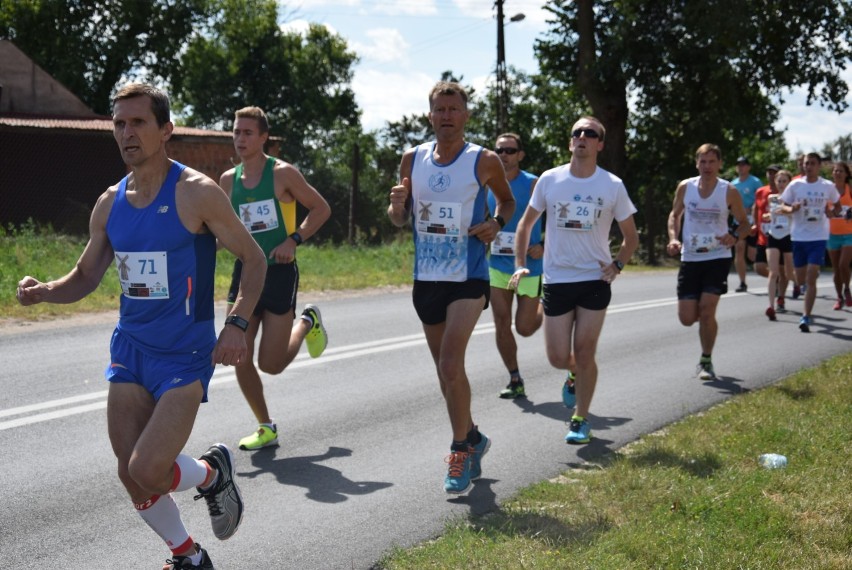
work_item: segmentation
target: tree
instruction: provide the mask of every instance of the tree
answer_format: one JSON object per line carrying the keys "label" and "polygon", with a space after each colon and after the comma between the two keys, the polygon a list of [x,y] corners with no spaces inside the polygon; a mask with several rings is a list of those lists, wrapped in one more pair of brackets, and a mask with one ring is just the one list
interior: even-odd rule
{"label": "tree", "polygon": [[0,36],[11,40],[40,66],[69,89],[98,114],[107,115],[111,113],[111,96],[116,84],[124,78],[154,79],[170,77],[175,71],[175,59],[185,39],[197,24],[207,17],[208,0],[47,0],[38,2],[0,2]]}
{"label": "tree", "polygon": [[607,146],[601,158],[602,165],[625,179],[641,211],[638,217],[649,259],[654,261],[659,238],[664,237],[664,217],[678,180],[694,174],[692,152],[705,141],[718,143],[729,156],[736,156],[742,143],[755,140],[776,151],[779,134],[773,129],[784,89],[806,85],[809,103],[817,102],[841,113],[847,108],[848,88],[839,75],[852,54],[852,16],[848,2],[817,0],[804,4],[792,1],[738,0],[706,0],[700,3],[674,0],[647,2],[643,0],[556,0],[546,7],[554,16],[549,34],[536,45],[542,72],[561,84],[577,88],[607,128]]}
{"label": "tree", "polygon": [[272,134],[283,137],[282,153],[290,162],[299,163],[308,160],[308,149],[325,138],[328,131],[338,129],[341,121],[351,126],[358,125],[359,112],[350,86],[356,55],[348,49],[346,41],[323,26],[312,25],[305,34],[281,31],[278,20],[278,3],[274,0],[215,0],[216,15],[189,39],[186,50],[181,59],[182,74],[170,77],[176,101],[182,108],[188,125],[229,128],[235,110],[248,105],[261,106],[269,116]]}

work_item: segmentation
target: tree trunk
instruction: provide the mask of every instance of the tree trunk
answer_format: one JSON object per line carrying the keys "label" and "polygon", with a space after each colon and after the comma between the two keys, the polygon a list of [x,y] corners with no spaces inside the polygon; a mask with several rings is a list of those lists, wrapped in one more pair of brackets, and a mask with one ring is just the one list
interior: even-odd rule
{"label": "tree trunk", "polygon": [[581,91],[588,101],[596,118],[602,122],[606,130],[605,145],[599,160],[601,166],[620,177],[625,178],[627,165],[626,134],[628,114],[626,82],[622,76],[601,78],[597,66],[594,7],[594,0],[576,0],[578,11],[577,23],[578,27],[578,74],[577,83]]}

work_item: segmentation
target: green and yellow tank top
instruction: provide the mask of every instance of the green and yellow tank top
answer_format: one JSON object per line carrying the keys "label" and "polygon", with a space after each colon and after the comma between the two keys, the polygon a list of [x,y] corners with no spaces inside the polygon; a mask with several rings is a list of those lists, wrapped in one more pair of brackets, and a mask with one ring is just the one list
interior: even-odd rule
{"label": "green and yellow tank top", "polygon": [[285,240],[296,228],[296,200],[287,203],[279,201],[275,195],[273,169],[276,159],[268,156],[260,182],[253,188],[247,188],[242,184],[243,164],[236,166],[231,197],[232,206],[240,219],[264,252],[268,264],[276,264],[275,260],[269,257],[271,251]]}

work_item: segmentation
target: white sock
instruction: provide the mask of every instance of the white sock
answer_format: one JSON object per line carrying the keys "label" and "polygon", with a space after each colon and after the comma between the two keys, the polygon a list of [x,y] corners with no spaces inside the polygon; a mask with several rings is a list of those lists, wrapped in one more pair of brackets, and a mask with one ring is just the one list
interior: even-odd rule
{"label": "white sock", "polygon": [[153,530],[162,538],[173,553],[185,550],[194,543],[187,531],[181,519],[179,510],[171,495],[154,495],[146,502],[134,505],[138,513],[149,526]]}
{"label": "white sock", "polygon": [[[196,487],[202,486],[209,477],[211,472],[209,464],[205,461],[199,460],[184,454],[180,454],[176,459],[174,467],[174,477],[171,491],[184,491]],[[216,481],[214,478],[208,486]]]}

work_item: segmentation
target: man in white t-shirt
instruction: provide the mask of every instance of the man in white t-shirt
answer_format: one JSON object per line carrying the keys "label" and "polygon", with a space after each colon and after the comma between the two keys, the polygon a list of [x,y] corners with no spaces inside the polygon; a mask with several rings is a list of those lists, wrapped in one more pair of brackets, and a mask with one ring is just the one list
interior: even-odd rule
{"label": "man in white t-shirt", "polygon": [[[638,235],[633,217],[636,210],[621,179],[597,166],[597,156],[604,146],[605,128],[598,119],[584,116],[574,124],[569,149],[572,154],[570,163],[549,170],[541,175],[516,232],[515,271],[510,282],[514,287],[529,271],[525,266],[531,229],[543,212],[547,213],[543,275],[544,330],[548,359],[553,366],[566,371],[574,364],[576,405],[565,442],[573,444],[589,443],[591,436],[588,416],[597,381],[598,371],[595,355],[597,344],[611,297],[611,285],[638,246]],[[617,255],[613,260],[609,246],[609,235],[614,219],[624,237]]]}
{"label": "man in white t-shirt", "polygon": [[809,332],[812,321],[811,315],[816,296],[816,285],[821,266],[824,260],[826,245],[830,232],[829,216],[834,216],[840,213],[840,195],[833,183],[819,176],[821,159],[818,153],[807,153],[804,162],[804,176],[793,180],[781,195],[782,212],[792,213],[791,226],[791,236],[793,244],[793,260],[798,282],[806,284],[803,313],[799,326],[801,332]]}

